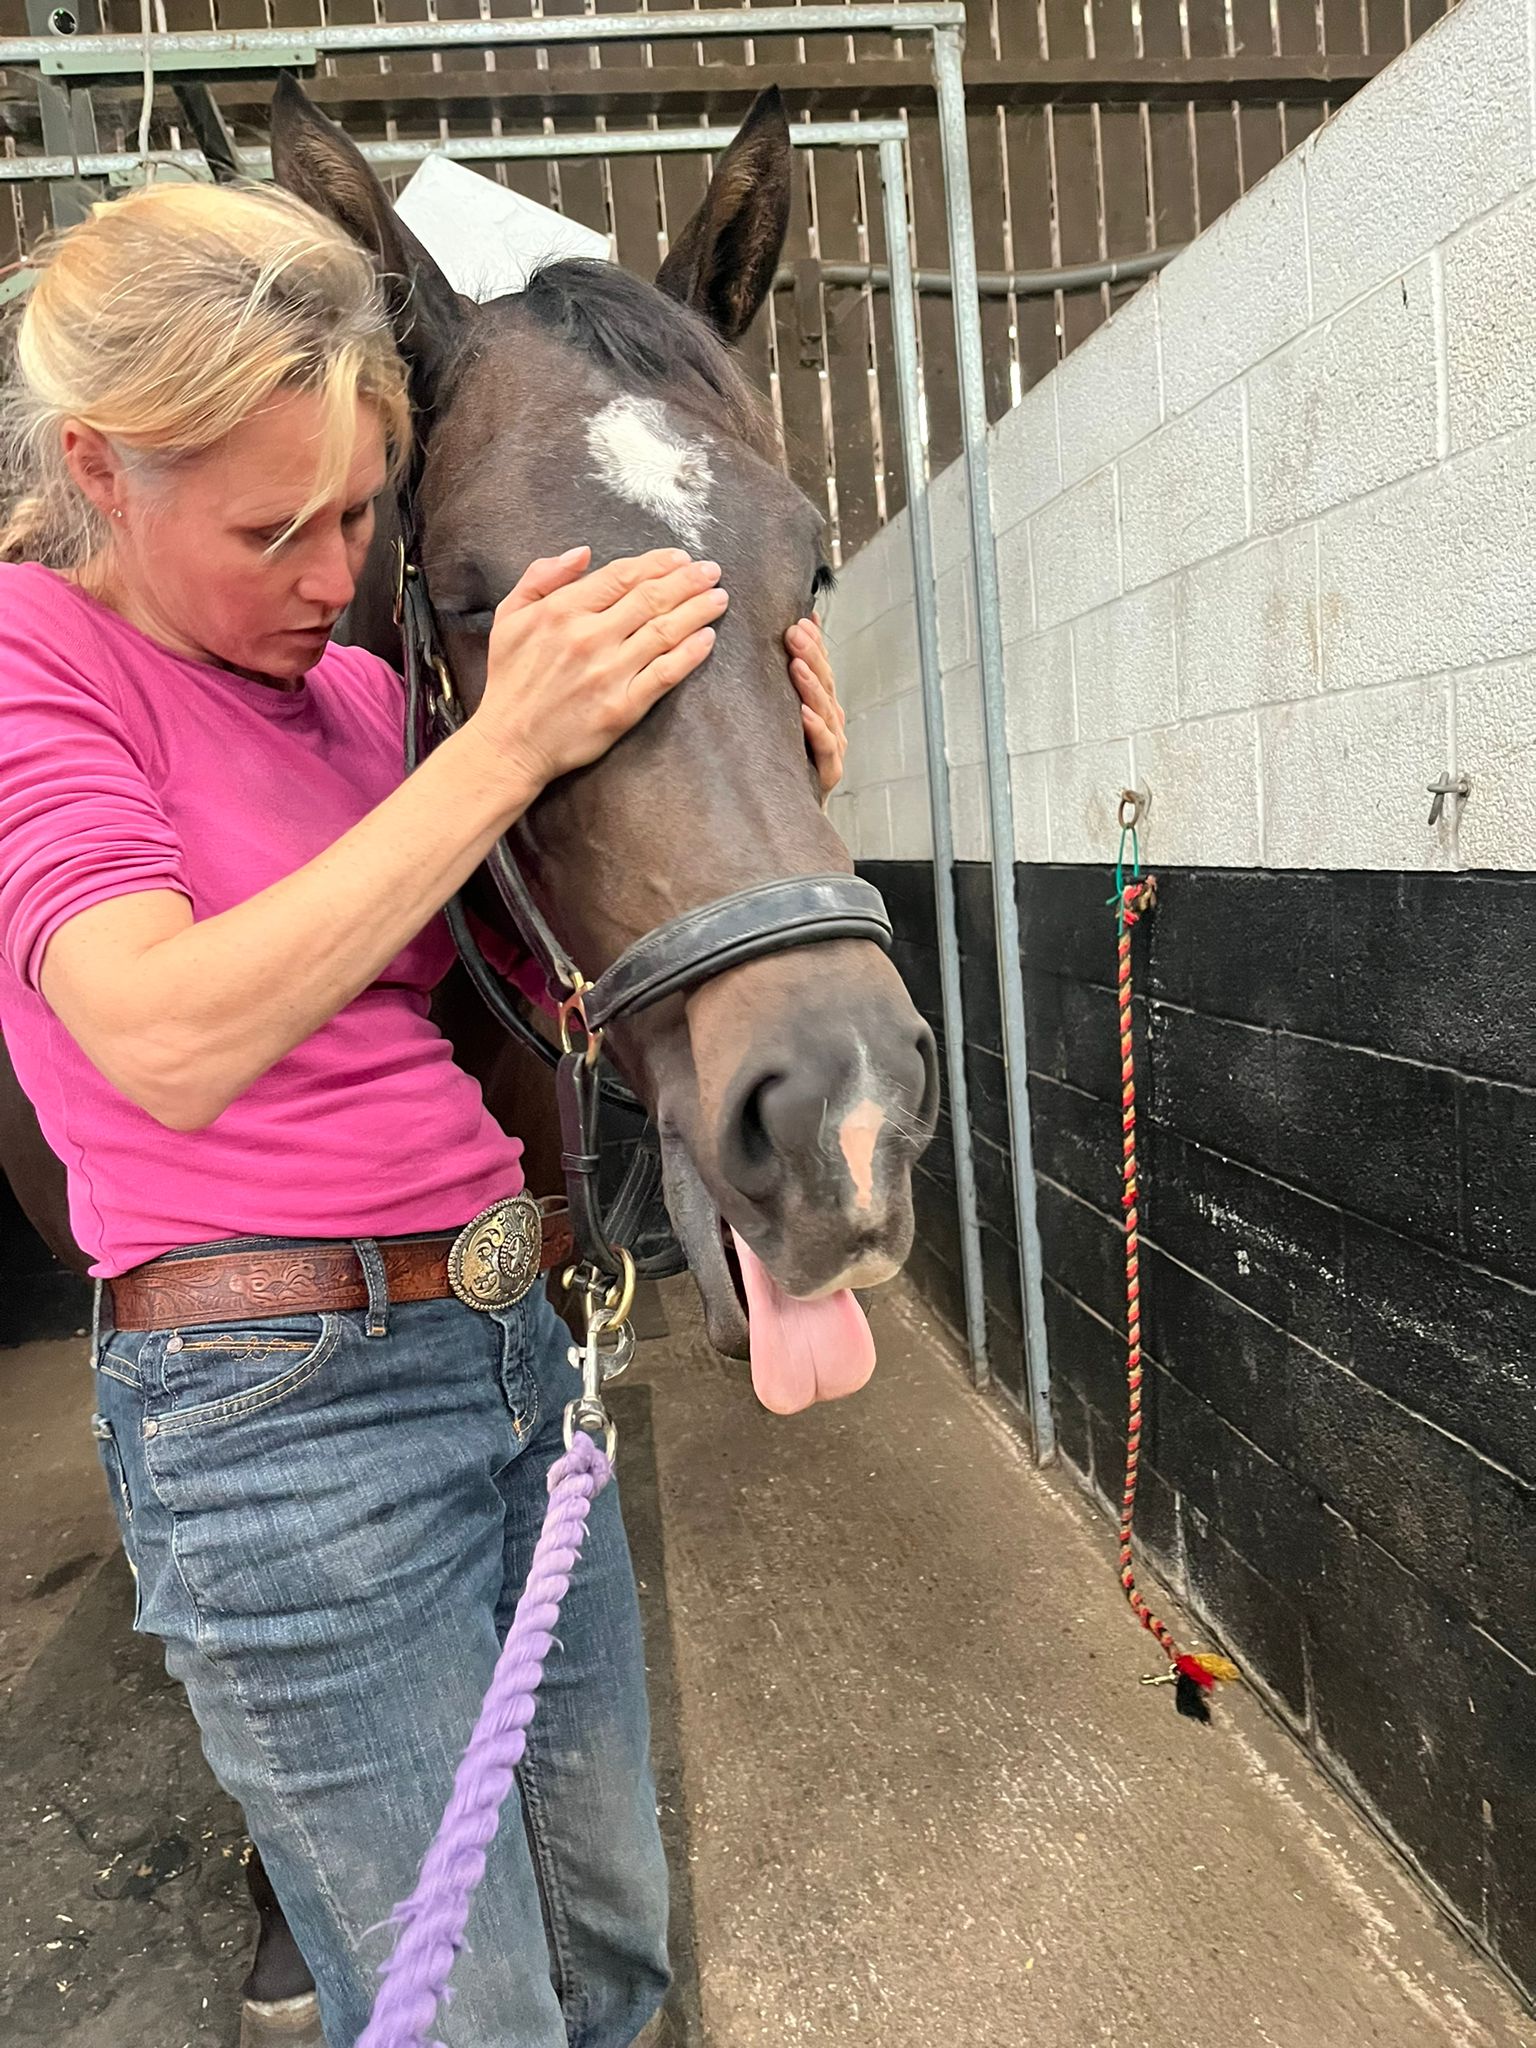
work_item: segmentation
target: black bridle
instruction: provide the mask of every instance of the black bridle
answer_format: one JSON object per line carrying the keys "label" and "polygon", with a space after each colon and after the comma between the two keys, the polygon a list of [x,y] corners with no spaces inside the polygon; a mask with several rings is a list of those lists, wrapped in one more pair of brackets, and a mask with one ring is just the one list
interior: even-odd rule
{"label": "black bridle", "polygon": [[[606,1218],[599,1197],[601,1107],[604,1097],[639,1108],[627,1090],[600,1075],[599,1059],[606,1027],[746,962],[806,944],[853,938],[890,948],[893,930],[882,899],[870,883],[842,874],[790,877],[741,890],[668,920],[637,940],[592,981],[581,972],[540,911],[504,838],[500,838],[484,865],[523,946],[539,965],[559,1009],[561,1046],[558,1052],[524,1015],[476,940],[460,893],[445,908],[457,951],[475,987],[504,1029],[555,1067],[566,1190],[578,1259],[590,1269],[593,1285],[618,1282],[630,1271],[652,1278],[682,1270],[684,1261],[672,1245],[637,1258],[628,1246],[660,1185],[660,1146],[649,1123]],[[424,577],[413,555],[409,505],[402,507],[402,539],[397,543],[396,614],[404,645],[407,772],[439,741],[462,727],[465,715],[442,652]]]}

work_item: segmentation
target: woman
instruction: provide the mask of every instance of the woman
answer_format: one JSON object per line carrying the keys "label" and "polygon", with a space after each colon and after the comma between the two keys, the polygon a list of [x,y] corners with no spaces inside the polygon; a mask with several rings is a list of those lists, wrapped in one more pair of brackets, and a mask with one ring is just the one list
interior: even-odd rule
{"label": "woman", "polygon": [[[537,1287],[514,1305],[480,1313],[453,1294],[447,1255],[460,1228],[521,1185],[519,1154],[428,1017],[429,996],[452,959],[440,908],[549,781],[595,759],[706,658],[727,602],[717,566],[674,550],[593,568],[586,548],[531,566],[497,612],[483,704],[405,781],[399,679],[378,659],[328,641],[370,548],[375,498],[398,473],[410,438],[405,389],[370,262],[340,232],[282,194],[159,187],[99,208],[46,251],[16,339],[13,513],[0,554],[0,1028],[48,1139],[68,1167],[73,1230],[105,1283],[95,1426],[137,1587],[138,1625],[163,1637],[219,1779],[240,1802],[315,1979],[331,2048],[352,2042],[367,2017],[389,1909],[410,1890],[528,1565],[569,1386],[565,1332]],[[636,1594],[612,1489],[599,1500],[520,1778],[523,1817],[504,1821],[472,1917],[445,2038],[506,2048],[623,2048],[657,2011],[665,1990],[665,1873],[656,1830]],[[788,637],[810,747],[828,789],[841,771],[841,718],[817,627],[805,620]]]}

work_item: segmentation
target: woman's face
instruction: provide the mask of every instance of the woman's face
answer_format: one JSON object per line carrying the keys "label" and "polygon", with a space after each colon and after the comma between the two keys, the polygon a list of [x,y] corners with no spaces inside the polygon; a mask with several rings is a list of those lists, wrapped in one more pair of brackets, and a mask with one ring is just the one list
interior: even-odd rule
{"label": "woman's face", "polygon": [[280,684],[294,684],[318,661],[338,616],[350,601],[374,532],[373,502],[387,480],[384,430],[375,407],[360,400],[351,463],[341,492],[282,540],[313,489],[323,413],[315,394],[295,392],[281,395],[204,454],[160,472],[122,464],[108,446],[82,428],[64,444],[77,478],[107,518],[111,543],[98,567],[104,597],[154,638],[179,652]]}

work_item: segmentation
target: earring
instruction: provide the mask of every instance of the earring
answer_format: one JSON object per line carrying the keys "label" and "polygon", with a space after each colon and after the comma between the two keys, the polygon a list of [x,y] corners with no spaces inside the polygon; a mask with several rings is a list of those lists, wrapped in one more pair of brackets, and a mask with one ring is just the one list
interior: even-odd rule
{"label": "earring", "polygon": [[111,517],[115,519],[121,520],[124,516],[121,508],[111,508]]}

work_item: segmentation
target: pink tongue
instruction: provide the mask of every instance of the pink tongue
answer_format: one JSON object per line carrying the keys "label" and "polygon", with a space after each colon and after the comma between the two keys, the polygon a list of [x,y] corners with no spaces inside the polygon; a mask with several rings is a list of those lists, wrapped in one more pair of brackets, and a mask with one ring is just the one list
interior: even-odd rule
{"label": "pink tongue", "polygon": [[755,1391],[762,1404],[772,1412],[791,1415],[818,1401],[838,1398],[855,1392],[869,1380],[877,1361],[867,1318],[850,1290],[812,1301],[801,1301],[784,1292],[733,1228],[749,1309],[751,1369]]}

